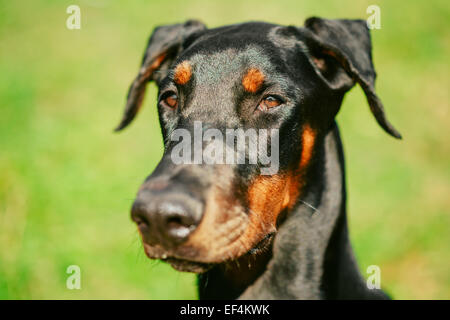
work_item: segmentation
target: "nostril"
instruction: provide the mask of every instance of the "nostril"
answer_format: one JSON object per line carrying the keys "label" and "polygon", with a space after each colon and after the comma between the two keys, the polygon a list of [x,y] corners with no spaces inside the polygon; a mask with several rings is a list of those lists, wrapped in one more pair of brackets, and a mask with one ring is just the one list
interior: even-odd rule
{"label": "nostril", "polygon": [[131,218],[137,225],[139,229],[146,228],[148,228],[149,224],[149,221],[147,212],[143,206],[138,204],[134,204],[132,210]]}
{"label": "nostril", "polygon": [[137,226],[140,228],[148,227],[149,225],[149,224],[148,220],[144,219],[137,218],[135,222],[136,222]]}
{"label": "nostril", "polygon": [[177,215],[175,216],[170,216],[166,218],[166,229],[169,236],[176,240],[183,240],[196,228],[192,220],[185,216],[181,216]]}
{"label": "nostril", "polygon": [[145,233],[149,228],[150,224],[148,220],[145,216],[141,215],[143,216],[138,217],[135,219],[133,219],[137,225],[137,226],[141,233]]}
{"label": "nostril", "polygon": [[182,219],[181,217],[176,216],[174,217],[170,217],[168,218],[166,223],[168,228],[175,228],[181,226],[183,226]]}

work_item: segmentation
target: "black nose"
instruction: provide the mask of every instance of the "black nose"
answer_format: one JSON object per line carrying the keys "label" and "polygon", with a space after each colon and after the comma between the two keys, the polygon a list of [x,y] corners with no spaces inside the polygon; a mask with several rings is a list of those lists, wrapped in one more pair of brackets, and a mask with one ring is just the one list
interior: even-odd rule
{"label": "black nose", "polygon": [[167,249],[172,248],[186,241],[189,236],[196,228],[201,220],[203,209],[202,202],[187,194],[176,192],[165,191],[146,189],[142,189],[138,194],[132,208],[132,218],[138,225],[140,231],[145,242],[151,245],[158,244]]}

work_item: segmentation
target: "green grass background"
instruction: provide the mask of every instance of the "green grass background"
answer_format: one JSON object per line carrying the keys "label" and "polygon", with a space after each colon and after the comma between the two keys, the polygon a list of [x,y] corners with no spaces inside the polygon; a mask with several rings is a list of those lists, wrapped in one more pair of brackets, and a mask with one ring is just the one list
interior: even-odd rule
{"label": "green grass background", "polygon": [[[374,61],[378,73],[377,90],[385,105],[389,118],[404,135],[404,141],[393,140],[377,126],[370,113],[361,90],[355,87],[347,96],[338,117],[346,151],[349,197],[349,214],[351,238],[362,271],[372,264],[380,265],[382,286],[397,299],[450,299],[450,128],[449,102],[450,8],[448,1],[261,1],[257,0],[201,1],[196,0],[130,1],[0,1],[0,299],[168,299],[197,298],[194,275],[175,271],[165,264],[148,260],[144,254],[134,226],[129,219],[129,208],[140,184],[156,165],[162,153],[162,143],[155,105],[156,87],[152,84],[141,114],[129,129],[120,134],[113,134],[112,130],[120,118],[128,86],[137,72],[147,39],[154,26],[197,18],[211,27],[251,20],[260,20],[285,24],[303,25],[305,18],[315,15],[330,18],[366,18],[367,5],[376,4],[381,8],[381,30],[373,30]],[[72,264],[81,266],[82,290],[67,290],[66,285],[66,267]],[[68,30],[66,9],[71,3],[81,6],[81,30]]]}

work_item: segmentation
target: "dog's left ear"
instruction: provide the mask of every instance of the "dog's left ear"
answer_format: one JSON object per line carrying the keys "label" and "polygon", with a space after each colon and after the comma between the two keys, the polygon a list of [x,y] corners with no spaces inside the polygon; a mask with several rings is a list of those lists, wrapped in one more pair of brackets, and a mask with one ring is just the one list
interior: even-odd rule
{"label": "dog's left ear", "polygon": [[194,20],[190,20],[185,23],[161,26],[156,28],[150,38],[145,52],[139,72],[129,89],[124,114],[120,123],[114,130],[119,131],[126,127],[134,118],[142,104],[146,88],[148,82],[154,80],[158,82],[164,77],[164,69],[167,69],[186,45],[192,41],[195,36],[206,30],[206,26],[201,22]]}
{"label": "dog's left ear", "polygon": [[[372,113],[381,127],[388,133],[396,138],[401,139],[401,135],[386,118],[383,106],[375,91],[374,87],[376,75],[372,62],[370,34],[365,20],[330,20],[313,17],[305,21],[305,29],[300,28],[313,61],[313,63],[319,75],[329,85],[331,89],[347,91],[353,86],[354,82],[358,83],[362,88],[365,94]],[[336,61],[339,66],[335,67]]]}

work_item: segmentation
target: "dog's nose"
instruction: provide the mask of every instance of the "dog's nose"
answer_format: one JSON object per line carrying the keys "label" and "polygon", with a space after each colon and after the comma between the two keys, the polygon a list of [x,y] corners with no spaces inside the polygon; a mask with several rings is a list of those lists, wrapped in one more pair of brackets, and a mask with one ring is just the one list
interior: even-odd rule
{"label": "dog's nose", "polygon": [[194,198],[189,195],[177,192],[161,192],[148,189],[144,189],[139,192],[133,205],[131,214],[132,220],[136,222],[144,241],[151,245],[158,244],[165,248],[172,248],[186,241],[189,236],[197,227],[201,219],[203,208],[202,202]]}

